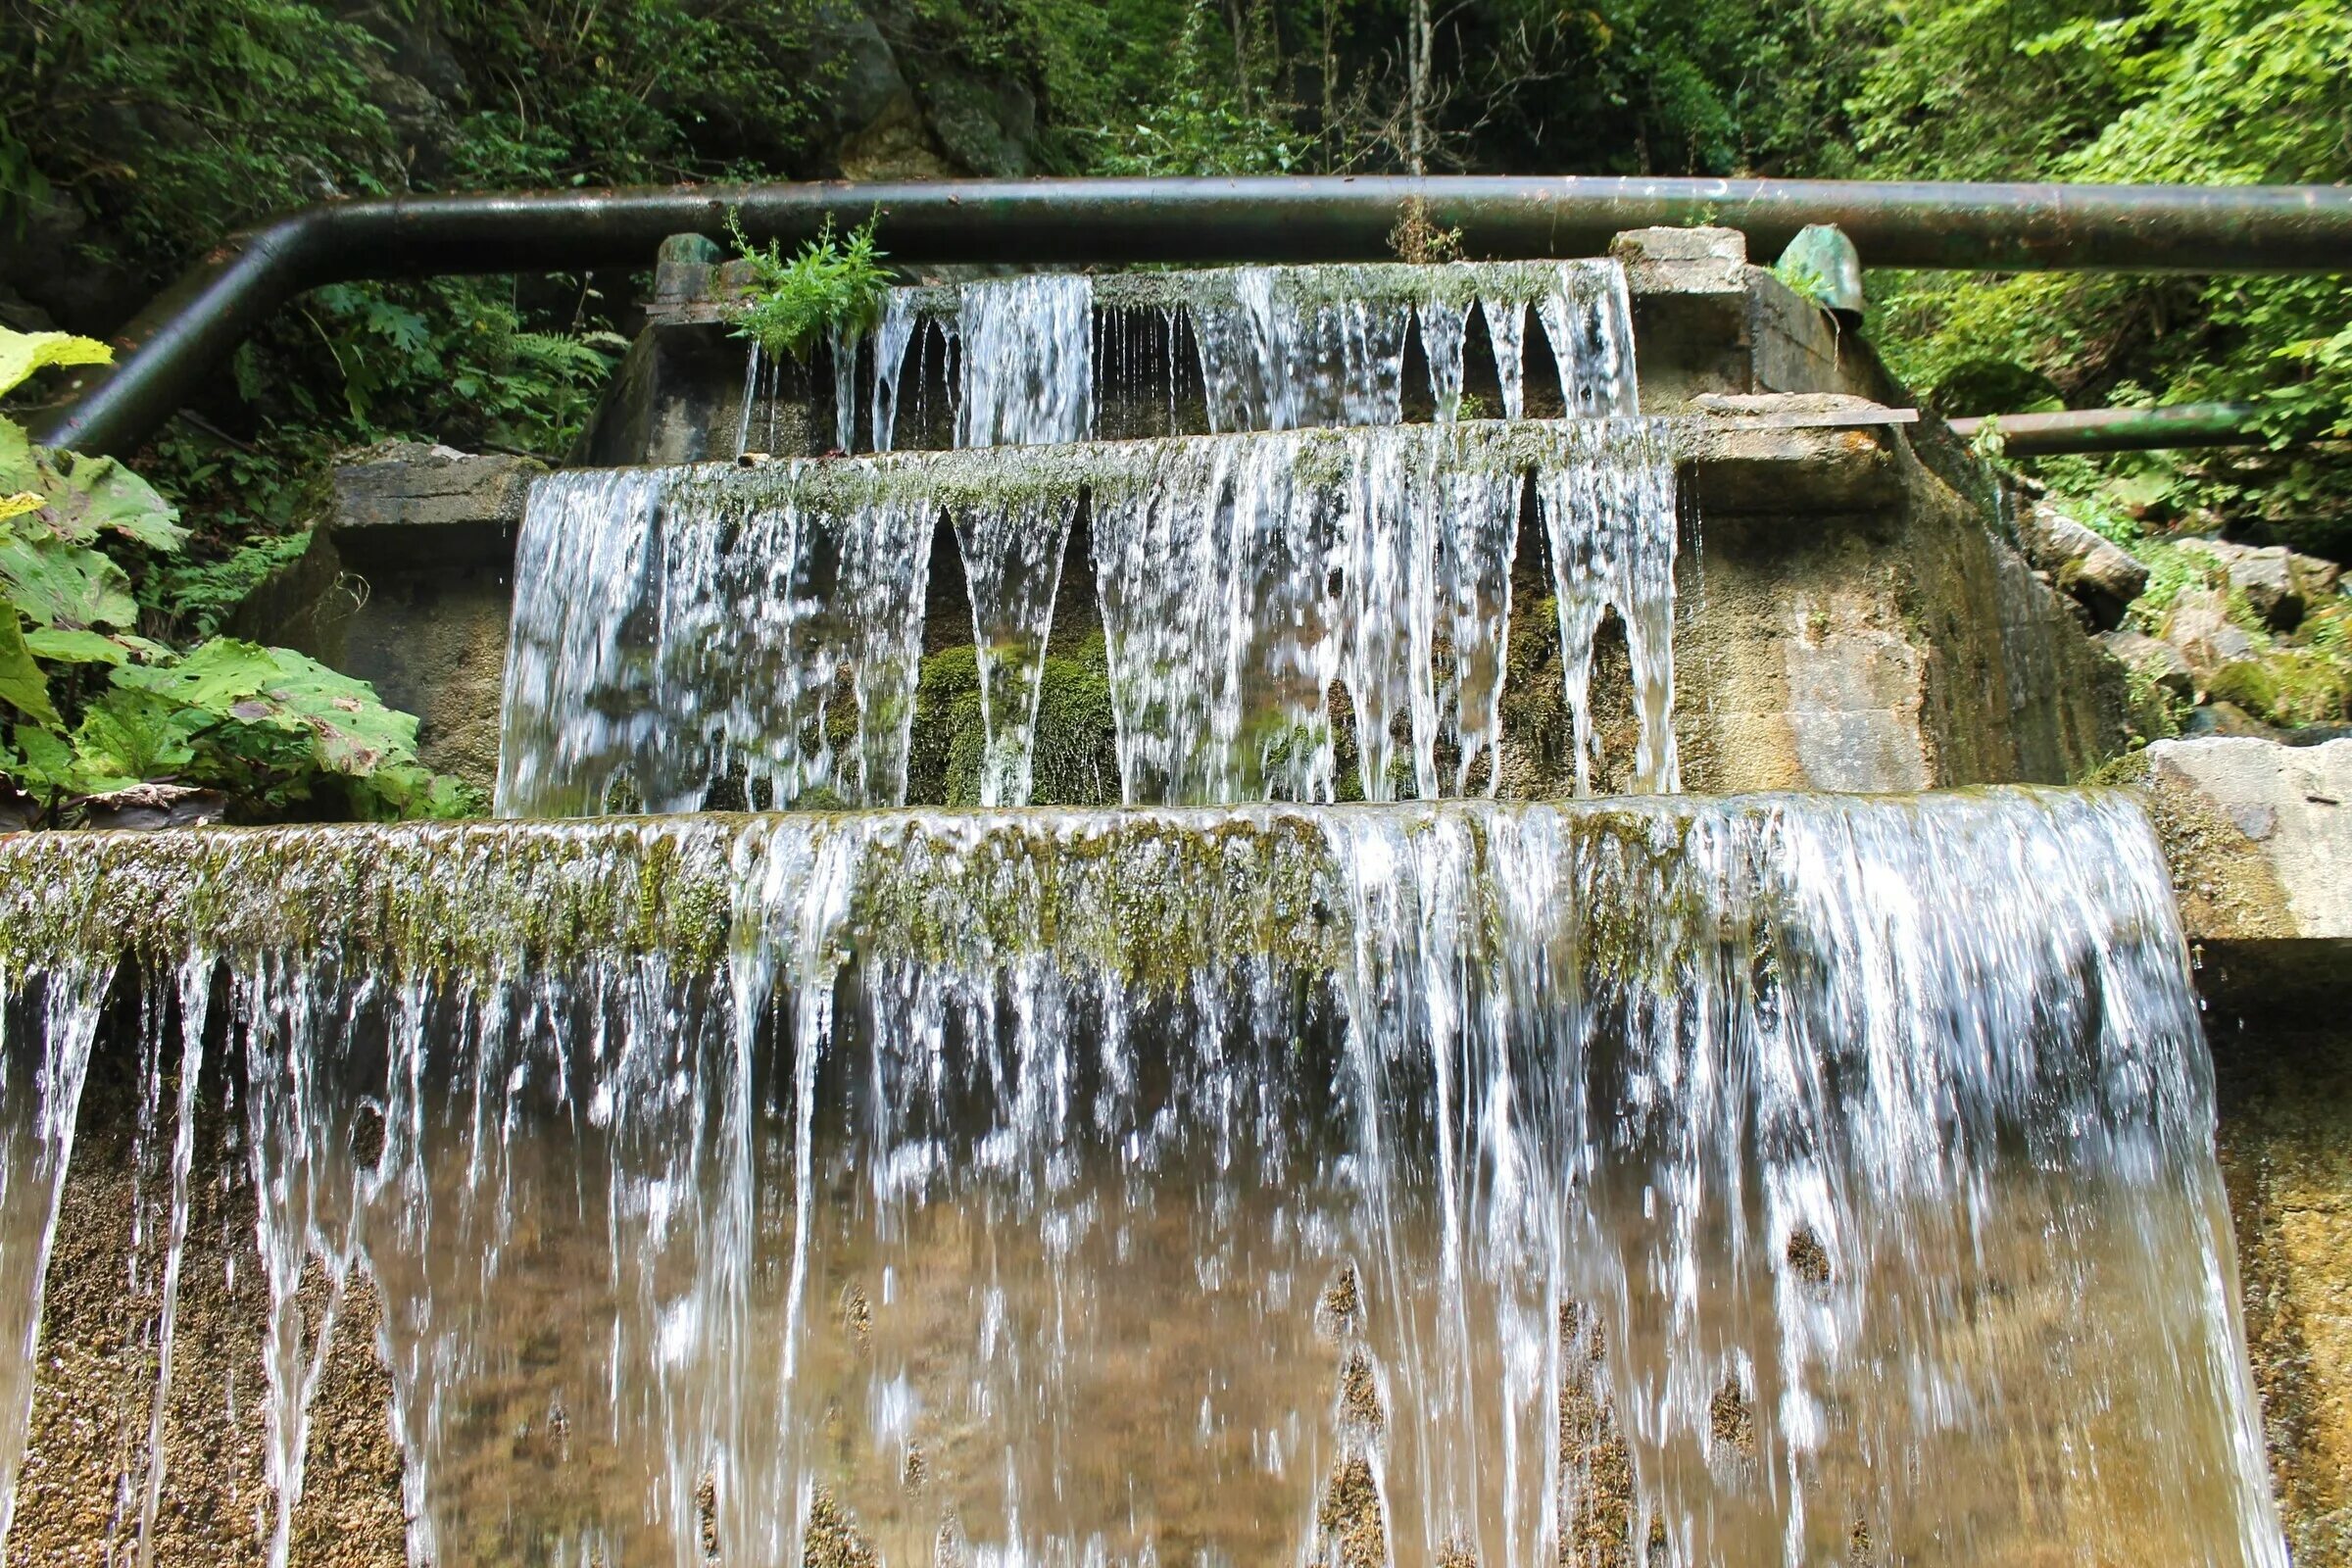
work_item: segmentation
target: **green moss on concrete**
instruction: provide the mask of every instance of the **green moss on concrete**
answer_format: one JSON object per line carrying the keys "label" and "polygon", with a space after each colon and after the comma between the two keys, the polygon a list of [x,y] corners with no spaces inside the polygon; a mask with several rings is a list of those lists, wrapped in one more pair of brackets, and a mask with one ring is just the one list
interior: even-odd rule
{"label": "green moss on concrete", "polygon": [[1033,799],[1040,804],[1074,806],[1116,805],[1122,795],[1116,749],[1116,721],[1111,700],[1105,639],[1098,630],[1067,657],[1050,656],[1044,662],[1035,734]]}
{"label": "green moss on concrete", "polygon": [[[1079,807],[1118,804],[1121,795],[1104,641],[1099,631],[1067,655],[1051,655],[1042,662],[1038,708],[1033,735],[1033,804]],[[964,807],[977,805],[985,743],[975,650],[968,645],[941,651],[924,660],[918,683],[909,754],[908,804]]]}
{"label": "green moss on concrete", "polygon": [[920,666],[915,699],[915,714],[909,738],[907,802],[912,805],[976,805],[985,741],[975,648],[967,644],[946,649],[927,657]]}

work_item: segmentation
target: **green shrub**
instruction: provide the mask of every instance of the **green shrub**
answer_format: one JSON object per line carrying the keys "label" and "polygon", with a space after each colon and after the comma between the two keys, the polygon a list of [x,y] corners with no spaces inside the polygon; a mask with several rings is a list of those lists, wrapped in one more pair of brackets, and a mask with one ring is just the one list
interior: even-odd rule
{"label": "green shrub", "polygon": [[[216,636],[185,652],[135,633],[140,608],[124,559],[143,571],[177,555],[187,540],[175,512],[152,487],[119,463],[34,447],[22,426],[0,417],[0,703],[15,715],[0,732],[0,771],[51,822],[72,820],[86,803],[144,782],[220,789],[244,820],[312,813],[375,817],[464,814],[479,808],[474,792],[418,764],[415,717],[383,707],[370,687],[293,652]],[[45,365],[106,363],[106,346],[57,333],[21,334],[0,328],[0,395]]]}

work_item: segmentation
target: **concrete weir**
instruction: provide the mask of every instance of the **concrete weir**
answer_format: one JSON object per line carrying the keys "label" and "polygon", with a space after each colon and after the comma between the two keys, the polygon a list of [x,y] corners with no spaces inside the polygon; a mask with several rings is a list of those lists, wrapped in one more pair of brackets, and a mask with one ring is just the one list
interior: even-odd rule
{"label": "concrete weir", "polygon": [[[1668,229],[1621,238],[1641,408],[1677,425],[1681,529],[1674,578],[1678,692],[1673,722],[1687,788],[1707,793],[1761,789],[1908,790],[2000,781],[2063,782],[2121,750],[2128,728],[2122,670],[2080,633],[2069,602],[2027,566],[1987,477],[1934,421],[1922,422],[1863,344],[1745,259],[1737,233]],[[409,449],[343,472],[340,514],[301,575],[266,611],[278,634],[373,681],[386,698],[421,714],[424,756],[488,787],[495,780],[496,710],[513,598],[508,575],[524,514],[514,461]],[[733,461],[745,425],[745,347],[719,323],[724,274],[673,262],[659,277],[652,318],[585,448],[602,466]],[[1574,778],[1576,745],[1561,694],[1561,649],[1541,609],[1556,588],[1543,528],[1516,526],[1509,584],[1519,613],[1501,692],[1514,771],[1503,793],[1540,798]],[[1161,302],[1131,312],[1099,308],[1098,427],[1144,437],[1204,427],[1200,373],[1189,337]],[[1117,766],[1101,732],[1051,733],[1072,704],[1052,700],[1100,666],[1095,529],[1082,510],[1056,562],[1061,584],[1047,636],[1055,688],[1042,704],[1040,746],[1102,753],[1067,779],[1040,776],[1040,804],[1089,804]],[[777,460],[833,444],[832,372],[789,370],[760,420],[761,452]],[[926,655],[968,645],[975,608],[945,507],[930,534],[922,620]],[[1615,680],[1594,681],[1595,788],[1625,788],[1636,773],[1639,726]],[[940,343],[911,340],[899,401],[912,423],[941,432],[954,399]],[[947,751],[956,670],[925,665],[913,749]],[[1397,327],[1398,416],[1428,419],[1420,330]],[[1498,370],[1472,333],[1462,384],[1476,409],[1503,411]],[[1534,359],[1522,372],[1528,413],[1559,413],[1558,383]],[[1619,620],[1606,619],[1593,654],[1604,675],[1627,657]],[[917,774],[910,802],[976,799]],[[354,575],[368,584],[363,603],[332,586]],[[1110,344],[1140,333],[1132,357],[1116,359]]]}
{"label": "concrete weir", "polygon": [[2009,496],[1841,323],[1749,262],[1736,232],[1642,230],[1574,261],[1034,274],[905,287],[864,340],[778,366],[729,332],[745,275],[691,238],[664,246],[645,325],[571,466],[403,446],[347,466],[310,558],[247,606],[242,630],[322,656],[421,715],[423,756],[498,793],[493,821],[0,836],[0,1492],[7,1562],[968,1568],[1276,1562],[1349,1568],[2345,1561],[2352,1348],[2341,1312],[2352,1036],[2325,1021],[2352,923],[2340,880],[2352,742],[2297,752],[2241,741],[2132,745],[2124,676],[2060,582],[2028,564]]}

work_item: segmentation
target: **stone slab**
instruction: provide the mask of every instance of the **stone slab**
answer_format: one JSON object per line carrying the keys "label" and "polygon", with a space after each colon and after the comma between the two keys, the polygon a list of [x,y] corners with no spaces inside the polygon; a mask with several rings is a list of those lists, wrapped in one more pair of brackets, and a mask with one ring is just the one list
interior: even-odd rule
{"label": "stone slab", "polygon": [[2352,739],[2312,747],[2290,747],[2244,736],[2156,742],[2144,752],[2142,780],[2167,850],[2188,935],[2199,940],[2352,943]]}
{"label": "stone slab", "polygon": [[547,469],[533,459],[502,455],[473,455],[423,443],[398,443],[379,449],[368,461],[338,466],[332,475],[337,502],[331,526],[336,546],[345,560],[357,564],[487,560],[511,551],[512,530],[519,525],[531,481]]}
{"label": "stone slab", "polygon": [[1901,506],[1905,497],[1904,476],[1887,437],[1873,428],[1848,425],[1772,425],[1741,422],[1719,424],[1709,420],[1698,429],[1685,459],[1702,518],[1710,514],[1750,513],[1780,514],[1877,512]]}

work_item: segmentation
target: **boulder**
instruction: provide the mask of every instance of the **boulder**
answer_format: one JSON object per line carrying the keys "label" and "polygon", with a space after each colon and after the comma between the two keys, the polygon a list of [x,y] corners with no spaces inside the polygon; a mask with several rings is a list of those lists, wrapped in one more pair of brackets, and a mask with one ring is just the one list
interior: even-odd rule
{"label": "boulder", "polygon": [[2134,630],[2119,629],[2102,634],[2097,640],[2128,668],[2149,679],[2162,690],[2183,700],[2193,698],[2196,687],[2194,672],[2178,649],[2167,643]]}
{"label": "boulder", "polygon": [[2146,588],[2148,569],[2124,550],[2046,502],[2036,502],[2019,517],[2019,539],[2032,565],[2048,574],[2051,583],[2085,607],[2097,626],[2105,630],[2119,625],[2129,605]]}
{"label": "boulder", "polygon": [[2167,611],[2162,629],[2162,640],[2175,648],[2201,684],[2209,681],[2212,673],[2230,662],[2254,657],[2257,651],[2253,636],[2229,618],[2227,595],[2217,589],[2183,589]]}
{"label": "boulder", "polygon": [[2345,718],[2348,701],[2352,701],[2352,679],[2344,666],[2323,653],[2305,648],[2279,647],[2229,662],[2210,673],[2205,686],[2211,699],[2230,701],[2272,723],[2288,726],[2333,722]]}
{"label": "boulder", "polygon": [[2252,547],[2217,539],[2187,541],[2182,546],[2214,561],[2223,569],[2232,590],[2243,593],[2251,609],[2275,629],[2288,630],[2298,625],[2313,605],[2338,588],[2342,569],[2333,563],[2292,552],[2283,546]]}
{"label": "boulder", "polygon": [[2215,738],[2248,738],[2276,741],[2282,739],[2280,732],[2251,715],[2232,702],[2223,698],[2193,709],[2182,724],[2182,739]]}

